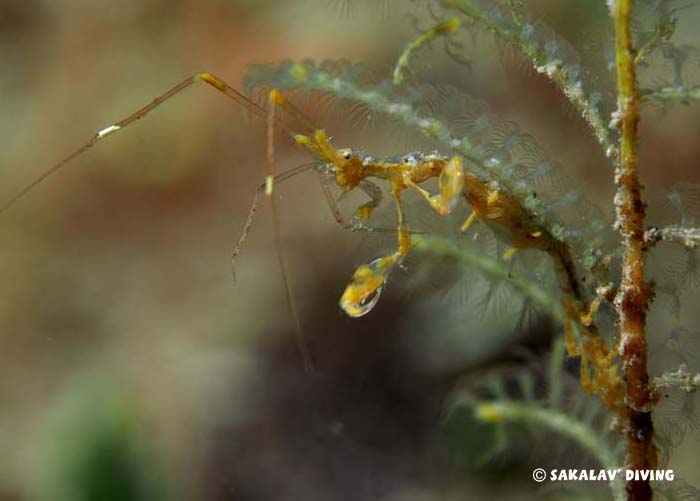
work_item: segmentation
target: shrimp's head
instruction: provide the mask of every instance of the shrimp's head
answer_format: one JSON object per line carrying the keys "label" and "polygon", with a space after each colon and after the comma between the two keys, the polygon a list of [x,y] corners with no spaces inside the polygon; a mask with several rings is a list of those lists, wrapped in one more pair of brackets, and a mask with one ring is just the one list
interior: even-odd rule
{"label": "shrimp's head", "polygon": [[333,162],[335,170],[336,183],[341,187],[347,190],[355,188],[366,176],[364,166],[364,155],[347,148],[336,150],[335,161]]}
{"label": "shrimp's head", "polygon": [[338,149],[333,148],[324,129],[316,129],[312,135],[296,135],[295,140],[297,144],[309,150],[315,156],[324,163],[332,165],[337,185],[345,189],[350,190],[355,187],[365,178],[363,156],[354,152],[350,149],[346,148]]}

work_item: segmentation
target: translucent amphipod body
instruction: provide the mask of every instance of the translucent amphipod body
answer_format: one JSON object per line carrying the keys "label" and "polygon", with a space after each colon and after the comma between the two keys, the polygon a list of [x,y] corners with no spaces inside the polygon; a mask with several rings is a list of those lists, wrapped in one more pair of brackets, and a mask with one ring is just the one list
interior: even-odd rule
{"label": "translucent amphipod body", "polygon": [[557,246],[557,242],[536,220],[521,204],[519,200],[498,187],[496,183],[487,182],[470,173],[465,176],[465,196],[472,209],[472,213],[462,227],[462,231],[466,231],[476,219],[490,227],[501,240],[512,246],[503,256],[506,260],[519,249],[532,248],[542,250],[551,254]]}
{"label": "translucent amphipod body", "polygon": [[[456,205],[464,186],[464,173],[461,159],[457,157],[449,159],[438,154],[412,153],[398,157],[374,158],[362,152],[349,149],[334,150],[330,145],[324,131],[316,130],[313,136],[296,136],[297,143],[306,147],[327,162],[323,170],[333,175],[335,184],[343,190],[340,196],[356,188],[361,188],[371,199],[354,211],[351,228],[363,227],[381,200],[381,191],[369,178],[387,180],[391,186],[391,194],[397,210],[398,224],[396,231],[399,245],[395,253],[374,260],[357,268],[340,301],[340,306],[350,317],[359,317],[368,313],[376,304],[392,269],[401,262],[411,247],[410,231],[405,222],[400,193],[406,189],[415,189],[435,211],[442,215],[449,214]],[[439,194],[432,195],[418,184],[438,176]],[[340,212],[335,209],[336,219],[345,226]],[[332,204],[333,196],[327,192],[327,197]]]}
{"label": "translucent amphipod body", "polygon": [[580,282],[573,257],[569,248],[564,242],[556,238],[543,226],[537,221],[536,217],[525,208],[518,199],[499,188],[498,184],[486,181],[470,173],[465,173],[464,190],[465,197],[472,209],[472,213],[462,227],[462,231],[466,231],[476,219],[482,222],[492,229],[498,238],[511,246],[503,255],[503,259],[509,259],[520,249],[536,249],[547,253],[553,257],[557,266],[564,277],[564,287],[576,297],[581,298]]}
{"label": "translucent amphipod body", "polygon": [[[381,191],[370,178],[389,181],[398,217],[397,233],[399,245],[395,253],[379,258],[358,267],[341,297],[340,306],[350,317],[359,317],[367,314],[376,304],[392,269],[404,259],[411,247],[410,230],[405,221],[400,194],[404,189],[416,190],[439,215],[449,215],[462,195],[472,208],[472,213],[463,226],[464,232],[476,218],[491,227],[499,238],[511,245],[511,249],[503,255],[506,260],[518,249],[531,248],[542,250],[558,258],[570,279],[576,273],[572,261],[560,243],[513,197],[493,183],[464,172],[461,157],[448,158],[439,154],[417,152],[395,157],[375,158],[357,150],[333,148],[324,130],[315,130],[312,136],[298,135],[294,137],[299,145],[308,149],[325,162],[324,171],[333,182],[326,182],[326,188],[333,184],[342,190],[341,196],[359,187],[372,199],[355,210],[351,224],[344,223],[339,211],[335,209],[336,219],[347,228],[356,229],[363,227],[381,201]],[[430,179],[438,177],[439,192],[433,195],[420,185]],[[327,198],[334,204],[335,198],[327,190]]]}

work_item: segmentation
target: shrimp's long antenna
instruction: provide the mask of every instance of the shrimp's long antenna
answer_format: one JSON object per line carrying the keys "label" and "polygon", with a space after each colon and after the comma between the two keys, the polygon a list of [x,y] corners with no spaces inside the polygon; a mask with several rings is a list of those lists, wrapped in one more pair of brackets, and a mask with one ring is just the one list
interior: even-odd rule
{"label": "shrimp's long antenna", "polygon": [[[174,86],[161,95],[157,97],[151,102],[113,124],[101,129],[88,141],[52,166],[22,189],[0,207],[0,214],[2,214],[51,175],[62,168],[71,161],[91,148],[97,143],[106,137],[126,127],[132,123],[144,117],[150,112],[194,83],[203,82],[211,86],[250,112],[260,117],[266,117],[267,110],[247,98],[235,89],[219,78],[209,73],[201,72],[193,75]],[[293,129],[279,117],[273,116],[272,121],[282,127],[288,134],[293,135]]]}
{"label": "shrimp's long antenna", "polygon": [[267,129],[267,152],[266,156],[267,164],[267,174],[265,184],[265,192],[271,211],[272,218],[274,243],[284,284],[287,306],[295,324],[297,345],[302,361],[305,372],[312,372],[314,368],[310,352],[303,333],[287,272],[280,235],[279,217],[273,195],[275,178],[274,167],[274,131],[276,107],[284,105],[285,99],[281,92],[273,88],[269,95],[269,103]]}

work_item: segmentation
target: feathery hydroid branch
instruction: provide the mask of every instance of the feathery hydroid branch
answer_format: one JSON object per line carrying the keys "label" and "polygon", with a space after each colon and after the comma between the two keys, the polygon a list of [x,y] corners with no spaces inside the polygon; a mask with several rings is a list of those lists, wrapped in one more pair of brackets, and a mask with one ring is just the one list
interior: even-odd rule
{"label": "feathery hydroid branch", "polygon": [[700,100],[700,87],[694,87],[690,88],[673,86],[669,86],[654,90],[647,90],[642,93],[643,102],[649,102],[656,101],[664,103],[687,103],[687,102]]}
{"label": "feathery hydroid branch", "polygon": [[688,248],[694,248],[700,245],[700,228],[687,227],[681,226],[674,225],[661,228],[653,227],[647,230],[644,235],[645,241],[650,245],[654,245],[662,240],[670,242],[678,243]]}
{"label": "feathery hydroid branch", "polygon": [[[540,407],[507,400],[483,401],[462,396],[474,409],[475,417],[483,422],[495,423],[506,421],[529,424],[542,427],[569,438],[581,445],[599,461],[600,465],[607,469],[616,469],[620,466],[614,452],[610,449],[605,441],[601,439],[600,434],[584,423],[555,410]],[[610,483],[613,499],[620,500],[624,498],[621,475],[617,475]]]}
{"label": "feathery hydroid branch", "polygon": [[[525,22],[513,10],[513,21],[518,29],[513,29],[497,22],[485,11],[480,10],[479,6],[471,0],[443,0],[444,4],[456,8],[468,18],[481,24],[518,50],[533,66],[540,73],[544,73],[561,91],[578,110],[591,128],[597,140],[608,157],[615,159],[618,153],[611,137],[607,122],[603,116],[590,98],[583,90],[581,81],[573,78],[567,66],[561,60],[549,58],[545,51],[529,42],[523,38],[522,32],[528,28],[535,29],[534,23],[525,27]],[[510,19],[507,15],[501,18]]]}
{"label": "feathery hydroid branch", "polygon": [[660,376],[654,378],[654,386],[658,388],[663,387],[673,388],[676,387],[688,392],[694,392],[700,390],[700,373],[695,373],[695,374],[688,372],[686,364],[681,364],[677,371],[664,373]]}

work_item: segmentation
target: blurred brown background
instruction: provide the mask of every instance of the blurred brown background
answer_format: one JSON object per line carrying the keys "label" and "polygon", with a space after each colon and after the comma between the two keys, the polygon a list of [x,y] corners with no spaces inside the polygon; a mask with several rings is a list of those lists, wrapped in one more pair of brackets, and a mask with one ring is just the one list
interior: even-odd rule
{"label": "blurred brown background", "polygon": [[[524,491],[539,497],[526,465],[508,465],[485,476],[451,469],[438,428],[442,400],[459,373],[490,360],[508,359],[519,345],[536,354],[548,346],[549,326],[516,344],[506,331],[443,339],[438,329],[446,310],[388,289],[373,314],[351,321],[337,308],[337,300],[354,268],[387,247],[387,240],[343,232],[334,222],[313,175],[300,176],[278,187],[283,239],[295,298],[317,367],[313,376],[301,373],[272,242],[269,215],[264,203],[240,259],[237,284],[233,285],[228,261],[264,166],[264,124],[204,86],[195,86],[145,119],[101,143],[30,194],[0,219],[0,406],[0,500],[106,499],[98,493],[112,492],[110,499],[418,499],[524,499]],[[425,13],[413,3],[356,1],[144,0],[131,2],[0,0],[0,162],[3,200],[95,133],[196,71],[209,70],[238,88],[248,63],[345,58],[390,66],[414,30],[405,13]],[[476,50],[471,50],[472,72],[457,70],[444,77],[465,88],[535,135],[587,195],[610,207],[613,173],[583,124],[542,76],[519,70],[513,58],[503,57],[486,36]],[[645,184],[663,189],[678,181],[698,181],[697,107],[648,111],[642,128]],[[603,2],[531,1],[532,10],[578,47],[598,72],[606,71],[599,53],[610,28]],[[333,135],[335,143],[382,154],[393,153],[387,137],[320,115],[311,118]],[[284,137],[277,142],[280,171],[308,159]],[[680,24],[680,37],[697,42],[695,10]],[[699,465],[681,461],[675,467],[690,478]],[[123,446],[131,469],[110,461]],[[93,486],[93,497],[70,490],[84,484]],[[684,309],[684,323],[697,326],[697,318]],[[83,449],[103,451],[88,457]]]}

